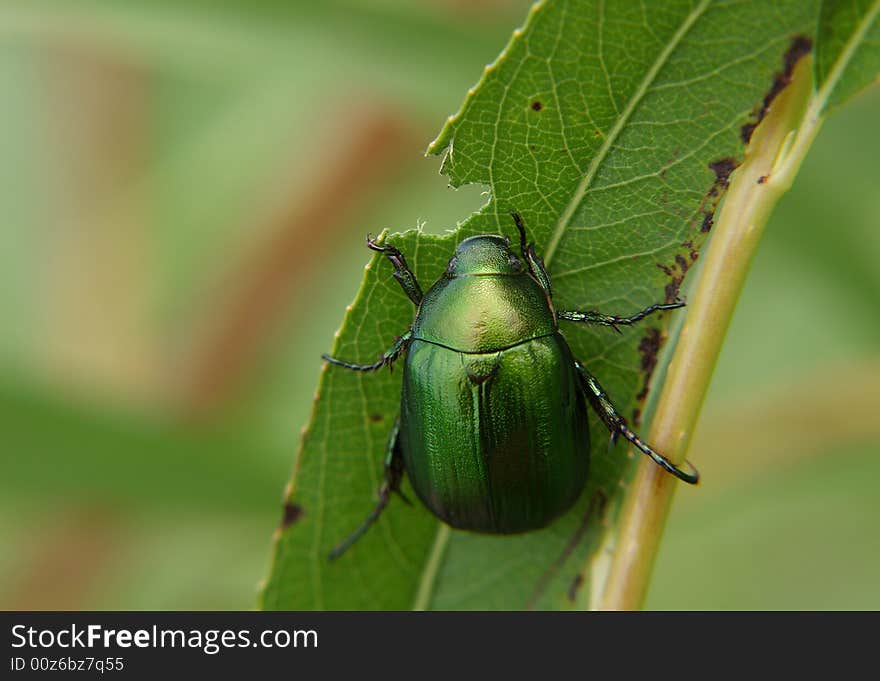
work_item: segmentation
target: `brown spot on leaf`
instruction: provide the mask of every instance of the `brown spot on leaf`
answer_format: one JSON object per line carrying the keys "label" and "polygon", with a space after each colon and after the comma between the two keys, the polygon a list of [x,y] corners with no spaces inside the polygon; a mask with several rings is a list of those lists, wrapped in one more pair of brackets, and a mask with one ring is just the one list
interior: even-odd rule
{"label": "brown spot on leaf", "polygon": [[799,60],[808,54],[812,49],[812,39],[804,35],[798,35],[793,39],[792,43],[783,58],[784,64],[784,73],[790,78],[793,71]]}
{"label": "brown spot on leaf", "polygon": [[758,184],[760,185],[765,183],[769,178],[769,176],[767,175],[763,175],[758,178],[757,183]]}
{"label": "brown spot on leaf", "polygon": [[642,401],[648,396],[650,380],[657,364],[657,356],[663,340],[663,336],[658,328],[651,328],[641,340],[639,344],[638,349],[641,355],[641,368],[644,373],[643,388],[637,396],[638,401]]}
{"label": "brown spot on leaf", "polygon": [[540,101],[536,100],[536,101],[532,102],[531,107],[533,110],[537,112],[542,110],[543,106],[543,105]]}
{"label": "brown spot on leaf", "polygon": [[652,327],[641,341],[638,348],[642,356],[641,363],[642,370],[648,372],[652,372],[656,366],[657,356],[662,340],[660,330]]}
{"label": "brown spot on leaf", "polygon": [[685,258],[680,254],[675,255],[675,260],[679,267],[682,274],[686,273],[689,267],[689,264]]}
{"label": "brown spot on leaf", "polygon": [[773,101],[790,82],[793,71],[799,60],[808,54],[812,48],[812,39],[802,34],[794,37],[787,51],[783,56],[783,67],[781,71],[776,73],[771,87],[764,96],[761,103],[753,113],[753,119],[741,127],[740,136],[743,142],[749,143],[755,129],[765,117]]}
{"label": "brown spot on leaf", "polygon": [[[741,137],[745,144],[749,142],[755,129],[767,113],[773,100],[790,82],[793,71],[798,61],[812,50],[812,41],[806,36],[800,35],[794,37],[783,58],[783,69],[775,75],[771,87],[753,112],[752,119],[741,128]],[[722,196],[729,185],[731,173],[737,168],[738,162],[735,158],[725,157],[707,164],[716,177],[702,199],[696,214],[703,217],[699,229],[700,233],[707,234],[714,225],[715,212]],[[667,298],[677,295],[681,282],[679,275],[669,275],[674,278],[666,287]],[[696,250],[691,247],[691,261],[696,260]],[[758,183],[762,183],[768,178],[762,178]]]}
{"label": "brown spot on leaf", "polygon": [[381,422],[384,418],[382,414],[377,413],[369,414],[369,418],[371,422]]}
{"label": "brown spot on leaf", "polygon": [[740,136],[744,143],[748,144],[756,127],[759,123],[750,121],[741,127]]}
{"label": "brown spot on leaf", "polygon": [[729,156],[712,162],[708,164],[709,168],[715,173],[716,179],[713,188],[719,191],[729,187],[729,182],[730,174],[735,170],[738,165],[737,161]]}
{"label": "brown spot on leaf", "polygon": [[711,186],[702,200],[698,210],[703,214],[703,218],[700,229],[700,233],[708,233],[714,224],[714,214],[721,197],[728,187],[730,182],[730,175],[739,165],[735,158],[725,157],[709,163],[708,167],[715,173],[715,179]]}
{"label": "brown spot on leaf", "polygon": [[574,603],[576,599],[578,591],[584,583],[584,579],[583,575],[579,573],[575,577],[572,581],[567,593],[567,596],[570,602]]}
{"label": "brown spot on leaf", "polygon": [[678,274],[673,276],[672,280],[665,286],[665,301],[667,304],[672,303],[679,299],[680,288],[683,281],[683,274]]}
{"label": "brown spot on leaf", "polygon": [[680,245],[686,250],[682,253],[677,253],[674,257],[674,263],[670,265],[658,264],[658,266],[670,279],[669,283],[665,286],[665,303],[672,303],[679,300],[680,289],[686,274],[690,267],[699,258],[699,253],[692,240],[687,240]]}
{"label": "brown spot on leaf", "polygon": [[284,506],[281,527],[282,530],[286,529],[291,525],[299,521],[304,513],[304,509],[297,504],[288,501]]}

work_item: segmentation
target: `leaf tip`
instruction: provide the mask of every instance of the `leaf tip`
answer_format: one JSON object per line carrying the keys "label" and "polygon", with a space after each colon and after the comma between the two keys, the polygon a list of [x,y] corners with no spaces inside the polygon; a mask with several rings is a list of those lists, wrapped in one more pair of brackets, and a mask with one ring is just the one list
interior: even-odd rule
{"label": "leaf tip", "polygon": [[[459,114],[454,114],[447,117],[443,127],[438,135],[429,145],[425,154],[427,156],[435,156],[440,154],[450,145],[451,133],[453,127]],[[473,89],[472,87],[469,91],[469,96]]]}
{"label": "leaf tip", "polygon": [[[524,25],[515,29],[509,42],[494,61],[485,66],[480,80],[467,91],[467,96],[458,112],[448,117],[436,139],[430,143],[426,151],[426,156],[438,155],[451,145],[455,125],[466,110],[490,75],[497,69],[509,53],[514,43],[521,39],[531,22],[544,5],[547,0],[542,0],[532,5]],[[449,175],[446,171],[446,162],[441,170],[443,174]]]}

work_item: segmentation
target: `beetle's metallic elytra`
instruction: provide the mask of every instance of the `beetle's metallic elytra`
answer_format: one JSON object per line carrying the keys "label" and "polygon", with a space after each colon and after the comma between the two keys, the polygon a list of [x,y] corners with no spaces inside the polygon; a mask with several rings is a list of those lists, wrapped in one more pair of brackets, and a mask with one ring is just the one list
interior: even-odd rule
{"label": "beetle's metallic elytra", "polygon": [[586,405],[592,406],[613,437],[623,436],[667,471],[687,483],[696,484],[699,473],[683,471],[633,434],[595,377],[574,357],[559,327],[560,320],[618,327],[635,323],[653,312],[683,307],[683,301],[653,305],[629,317],[554,309],[550,277],[527,237],[521,217],[512,212],[520,237],[520,255],[513,253],[509,239],[496,235],[480,235],[461,241],[442,276],[424,295],[403,254],[391,245],[380,245],[368,238],[368,247],[387,256],[394,268],[393,275],[418,309],[413,324],[375,364],[359,365],[324,356],[328,362],[356,371],[372,371],[391,364],[405,352],[400,414],[391,431],[386,451],[384,479],[377,504],[364,523],[330,554],[335,559],[360,538],[382,513],[406,472],[417,496],[436,517],[454,528],[493,534],[519,533],[544,527],[572,506],[584,488],[589,471],[590,441]]}

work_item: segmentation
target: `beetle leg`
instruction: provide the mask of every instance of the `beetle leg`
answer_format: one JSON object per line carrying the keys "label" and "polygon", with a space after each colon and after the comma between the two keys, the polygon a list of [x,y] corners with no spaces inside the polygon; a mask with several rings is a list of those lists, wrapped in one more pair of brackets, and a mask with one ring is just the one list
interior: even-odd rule
{"label": "beetle leg", "polygon": [[609,326],[620,332],[617,325],[631,325],[643,319],[654,312],[680,308],[687,304],[683,301],[677,301],[673,303],[652,305],[628,317],[623,317],[603,314],[594,310],[589,311],[557,310],[557,318],[569,321],[595,324]]}
{"label": "beetle leg", "polygon": [[511,210],[510,214],[516,224],[520,238],[520,248],[522,257],[528,264],[530,272],[552,298],[551,281],[543,262],[537,254],[535,250],[534,243],[527,243],[527,237],[523,220],[517,212]]}
{"label": "beetle leg", "polygon": [[423,295],[422,290],[417,280],[415,275],[409,267],[403,254],[396,248],[390,245],[380,245],[368,234],[367,241],[367,247],[374,251],[385,254],[394,267],[393,275],[407,295],[416,306],[420,305]]}
{"label": "beetle leg", "polygon": [[699,479],[699,473],[690,463],[691,472],[683,471],[665,457],[653,450],[649,445],[645,443],[628,427],[624,418],[616,409],[608,396],[595,377],[586,370],[579,362],[575,362],[575,366],[578,371],[585,394],[591,405],[605,425],[613,434],[617,433],[627,439],[662,468],[689,484],[696,484]]}
{"label": "beetle leg", "polygon": [[374,508],[358,529],[333,549],[329,555],[330,561],[338,558],[363,536],[366,532],[379,517],[388,504],[392,492],[399,494],[406,502],[410,503],[400,490],[400,485],[404,471],[404,465],[402,453],[399,444],[399,417],[393,426],[387,443],[384,467],[384,480],[378,491],[378,500]]}
{"label": "beetle leg", "polygon": [[356,371],[371,371],[379,369],[387,365],[390,369],[394,362],[406,347],[412,335],[411,329],[397,339],[392,347],[382,355],[381,359],[374,363],[365,365],[349,363],[332,357],[326,354],[321,357],[332,364]]}

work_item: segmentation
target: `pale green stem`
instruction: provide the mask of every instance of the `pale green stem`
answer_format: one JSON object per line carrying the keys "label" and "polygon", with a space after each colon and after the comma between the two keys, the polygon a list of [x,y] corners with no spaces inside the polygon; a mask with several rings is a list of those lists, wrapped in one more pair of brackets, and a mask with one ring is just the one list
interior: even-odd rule
{"label": "pale green stem", "polygon": [[[657,449],[678,463],[684,460],[720,349],[744,281],[766,223],[779,198],[787,191],[822,122],[821,112],[830,89],[824,88],[806,104],[812,87],[811,60],[804,57],[794,71],[792,82],[774,101],[769,112],[753,134],[744,163],[736,170],[707,248],[701,276],[688,302],[687,315],[670,362],[648,439]],[[610,574],[598,606],[603,609],[634,610],[642,605],[673,493],[681,483],[650,461],[641,462],[623,508]]]}
{"label": "pale green stem", "polygon": [[412,610],[417,611],[425,611],[430,604],[437,575],[451,533],[451,529],[446,525],[440,522],[428,561],[423,572]]}

